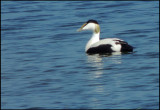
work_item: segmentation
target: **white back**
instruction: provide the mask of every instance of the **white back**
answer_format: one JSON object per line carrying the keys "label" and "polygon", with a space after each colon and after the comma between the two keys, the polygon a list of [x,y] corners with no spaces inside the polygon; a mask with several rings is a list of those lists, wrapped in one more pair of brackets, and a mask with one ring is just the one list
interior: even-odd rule
{"label": "white back", "polygon": [[104,45],[108,44],[112,45],[111,49],[112,47],[112,50],[116,51],[120,51],[121,49],[121,45],[120,44],[116,44],[116,41],[113,40],[119,40],[123,41],[123,40],[116,38],[105,38],[107,39],[103,39],[91,45],[91,47],[99,47],[97,46],[102,45],[106,44]]}

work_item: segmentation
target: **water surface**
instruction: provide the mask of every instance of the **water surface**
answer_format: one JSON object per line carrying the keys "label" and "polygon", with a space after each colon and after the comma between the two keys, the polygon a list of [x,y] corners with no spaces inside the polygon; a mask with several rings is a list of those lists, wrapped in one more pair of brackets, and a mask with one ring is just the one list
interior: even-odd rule
{"label": "water surface", "polygon": [[[43,108],[48,109],[53,108],[57,109],[72,108],[122,109],[159,109],[159,1],[84,1],[29,1],[2,1],[1,10],[1,28],[1,84],[1,101],[2,109],[14,109]],[[101,29],[101,38],[110,38],[117,37],[126,41],[134,47],[134,52],[130,54],[123,54],[115,53],[112,55],[87,55],[84,51],[85,45],[91,36],[91,32],[83,32],[79,33],[75,31],[89,19],[94,19],[99,22]]]}

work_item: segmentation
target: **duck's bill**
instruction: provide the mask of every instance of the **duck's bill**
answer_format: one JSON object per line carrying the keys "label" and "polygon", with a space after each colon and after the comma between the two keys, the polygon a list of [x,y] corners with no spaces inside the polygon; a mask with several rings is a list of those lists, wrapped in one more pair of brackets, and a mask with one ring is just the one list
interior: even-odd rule
{"label": "duck's bill", "polygon": [[87,24],[85,23],[81,26],[82,27],[77,30],[78,32],[82,31],[83,27]]}
{"label": "duck's bill", "polygon": [[78,32],[82,31],[82,28],[78,28],[80,29],[77,29],[77,33]]}

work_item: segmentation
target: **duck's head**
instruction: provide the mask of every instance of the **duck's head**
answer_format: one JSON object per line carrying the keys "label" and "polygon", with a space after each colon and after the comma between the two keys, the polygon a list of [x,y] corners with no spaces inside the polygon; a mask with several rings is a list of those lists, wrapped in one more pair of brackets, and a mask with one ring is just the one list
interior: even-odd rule
{"label": "duck's head", "polygon": [[94,32],[95,33],[99,33],[100,31],[100,27],[97,21],[95,20],[89,20],[81,26],[82,27],[77,30],[79,32],[83,30],[90,30]]}

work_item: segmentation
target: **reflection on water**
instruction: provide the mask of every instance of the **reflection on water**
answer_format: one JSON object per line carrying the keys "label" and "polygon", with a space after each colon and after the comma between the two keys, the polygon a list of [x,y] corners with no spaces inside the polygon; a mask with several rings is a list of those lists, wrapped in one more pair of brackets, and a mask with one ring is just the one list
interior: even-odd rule
{"label": "reflection on water", "polygon": [[121,52],[114,52],[111,54],[105,54],[101,55],[99,54],[87,55],[87,62],[88,62],[90,67],[95,69],[93,70],[95,71],[91,71],[93,75],[92,74],[93,78],[97,78],[101,77],[101,74],[102,76],[104,70],[105,70],[104,66],[104,62],[108,62],[109,65],[110,63],[113,64],[120,64],[122,63],[121,56]]}
{"label": "reflection on water", "polygon": [[102,72],[103,68],[103,62],[102,58],[99,54],[96,54],[92,55],[87,55],[88,58],[87,61],[90,65],[88,65],[94,68],[93,75],[94,73],[93,77],[96,78],[100,77],[101,75],[102,73],[103,75],[103,70]]}
{"label": "reflection on water", "polygon": [[97,67],[99,70],[99,68],[102,69],[103,62],[101,61],[105,61],[102,59],[106,58],[107,60],[108,61],[109,61],[115,64],[121,64],[122,63],[121,58],[121,54],[123,53],[119,52],[114,52],[110,54],[101,54],[103,55],[99,54],[87,55],[88,59],[87,58],[88,61],[87,62],[92,64],[93,67]]}
{"label": "reflection on water", "polygon": [[[95,95],[99,96],[100,95],[104,96],[105,97],[111,95],[110,89],[105,89],[106,86],[104,82],[108,80],[103,76],[107,75],[107,72],[110,73],[109,70],[110,72],[110,64],[112,65],[116,64],[120,65],[122,62],[122,58],[121,60],[122,55],[121,52],[115,52],[111,54],[107,54],[99,55],[100,54],[87,55],[87,62],[91,68],[92,68],[94,69],[90,71],[89,80],[91,80],[90,85],[92,85],[92,92],[96,94]],[[90,99],[92,103],[92,105],[95,109],[96,108],[101,105],[101,102],[98,97],[91,97]],[[106,65],[107,64],[109,65]]]}

